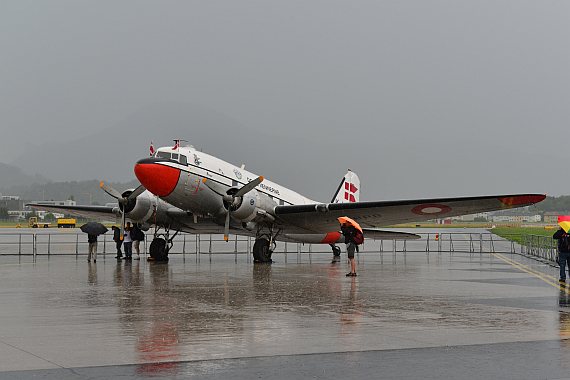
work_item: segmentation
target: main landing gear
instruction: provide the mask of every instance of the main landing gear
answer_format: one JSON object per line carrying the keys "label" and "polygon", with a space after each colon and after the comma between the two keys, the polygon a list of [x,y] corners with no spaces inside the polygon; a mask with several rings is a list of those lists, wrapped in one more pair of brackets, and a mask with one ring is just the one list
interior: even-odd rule
{"label": "main landing gear", "polygon": [[272,254],[276,247],[275,239],[281,230],[277,231],[277,233],[273,234],[273,229],[269,227],[269,233],[262,233],[259,229],[256,235],[256,239],[253,248],[253,253],[254,263],[272,263]]}
{"label": "main landing gear", "polygon": [[179,231],[176,231],[170,238],[170,230],[167,228],[165,228],[163,233],[160,233],[158,228],[155,230],[153,239],[150,245],[149,250],[149,254],[150,256],[149,261],[164,262],[169,262],[168,254],[173,245],[173,238],[177,235]]}

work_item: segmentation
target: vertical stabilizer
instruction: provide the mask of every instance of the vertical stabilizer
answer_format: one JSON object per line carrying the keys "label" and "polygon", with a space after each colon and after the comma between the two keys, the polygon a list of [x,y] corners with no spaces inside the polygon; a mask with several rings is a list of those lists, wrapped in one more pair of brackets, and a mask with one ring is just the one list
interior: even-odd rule
{"label": "vertical stabilizer", "polygon": [[358,202],[360,197],[360,181],[357,175],[349,169],[341,181],[338,187],[336,192],[331,201],[331,203],[349,203]]}

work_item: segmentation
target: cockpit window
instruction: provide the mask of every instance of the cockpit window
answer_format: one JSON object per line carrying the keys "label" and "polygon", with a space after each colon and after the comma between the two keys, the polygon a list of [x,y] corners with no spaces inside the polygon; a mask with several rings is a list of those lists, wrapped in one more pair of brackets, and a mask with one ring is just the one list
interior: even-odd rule
{"label": "cockpit window", "polygon": [[163,152],[159,151],[158,153],[157,151],[157,157],[166,158],[170,159],[171,158],[171,154],[168,152]]}
{"label": "cockpit window", "polygon": [[187,165],[187,157],[184,155],[180,155],[180,163],[184,165]]}
{"label": "cockpit window", "polygon": [[172,159],[174,160],[178,160],[179,156],[178,154],[172,153]]}

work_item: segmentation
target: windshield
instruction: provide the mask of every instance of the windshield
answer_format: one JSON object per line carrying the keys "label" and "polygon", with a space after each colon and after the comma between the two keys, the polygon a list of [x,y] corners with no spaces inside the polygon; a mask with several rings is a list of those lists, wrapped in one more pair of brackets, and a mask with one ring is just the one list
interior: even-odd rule
{"label": "windshield", "polygon": [[174,160],[179,162],[182,164],[187,166],[187,157],[184,155],[176,153],[165,152],[163,151],[158,151],[155,155],[155,157],[165,158]]}

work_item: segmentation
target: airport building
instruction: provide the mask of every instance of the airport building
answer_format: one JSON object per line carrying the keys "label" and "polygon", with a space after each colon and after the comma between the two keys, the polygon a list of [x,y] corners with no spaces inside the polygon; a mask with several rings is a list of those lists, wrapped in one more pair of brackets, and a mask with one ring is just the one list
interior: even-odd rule
{"label": "airport building", "polygon": [[558,221],[558,216],[568,214],[567,212],[559,211],[555,211],[553,212],[545,212],[543,218],[544,223],[551,224],[556,224]]}
{"label": "airport building", "polygon": [[541,215],[538,214],[534,215],[496,215],[491,217],[491,221],[497,223],[505,222],[514,223],[537,223],[541,222]]}
{"label": "airport building", "polygon": [[18,196],[4,195],[0,195],[0,207],[9,211],[23,210],[25,202]]}

